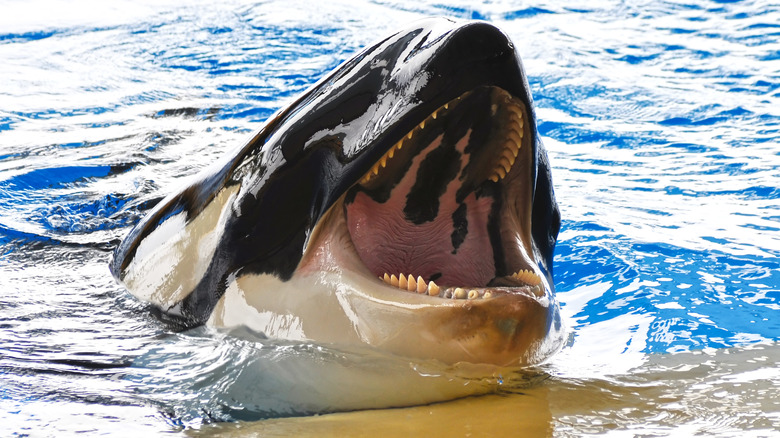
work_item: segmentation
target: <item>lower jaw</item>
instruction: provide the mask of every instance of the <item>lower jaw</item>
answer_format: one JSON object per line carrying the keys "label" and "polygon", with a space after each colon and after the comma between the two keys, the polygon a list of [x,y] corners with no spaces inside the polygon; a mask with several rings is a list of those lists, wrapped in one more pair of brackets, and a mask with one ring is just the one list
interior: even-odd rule
{"label": "lower jaw", "polygon": [[536,363],[544,359],[551,318],[557,314],[557,306],[550,300],[541,300],[524,293],[508,293],[487,299],[435,299],[406,292],[390,290],[359,274],[342,272],[337,281],[342,283],[339,300],[348,312],[352,312],[355,329],[362,340],[368,345],[403,356],[452,364],[462,362],[488,364],[498,366],[522,366]]}

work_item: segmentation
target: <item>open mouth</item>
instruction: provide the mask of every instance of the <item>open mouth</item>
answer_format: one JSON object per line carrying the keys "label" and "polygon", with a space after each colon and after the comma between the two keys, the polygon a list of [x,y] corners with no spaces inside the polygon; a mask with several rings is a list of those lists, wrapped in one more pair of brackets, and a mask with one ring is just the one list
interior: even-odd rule
{"label": "open mouth", "polygon": [[544,281],[532,256],[531,223],[535,154],[527,109],[520,99],[497,87],[481,87],[465,93],[437,109],[389,148],[364,176],[346,192],[341,205],[349,237],[362,264],[387,287],[436,299],[467,300],[484,300],[512,294],[538,298],[545,295]]}

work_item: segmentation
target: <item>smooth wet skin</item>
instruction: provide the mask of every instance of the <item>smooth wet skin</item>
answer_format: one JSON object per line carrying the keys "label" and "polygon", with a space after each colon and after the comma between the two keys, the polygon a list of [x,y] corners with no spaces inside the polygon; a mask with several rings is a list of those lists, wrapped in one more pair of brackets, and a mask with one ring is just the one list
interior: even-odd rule
{"label": "smooth wet skin", "polygon": [[168,197],[134,229],[117,250],[111,271],[139,298],[152,302],[162,318],[184,328],[206,323],[216,326],[246,325],[269,336],[346,345],[365,344],[404,356],[444,361],[518,365],[541,361],[559,347],[562,328],[552,288],[552,255],[560,222],[545,152],[537,135],[531,98],[519,59],[506,35],[491,25],[479,22],[457,23],[441,19],[418,22],[364,50],[312,87],[288,107],[279,111],[241,151],[212,172],[205,173],[181,192]]}

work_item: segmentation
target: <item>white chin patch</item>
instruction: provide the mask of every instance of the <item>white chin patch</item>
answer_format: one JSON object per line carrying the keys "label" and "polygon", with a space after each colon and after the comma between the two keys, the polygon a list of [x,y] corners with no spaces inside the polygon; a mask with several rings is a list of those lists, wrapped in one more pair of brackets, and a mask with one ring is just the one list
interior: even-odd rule
{"label": "white chin patch", "polygon": [[168,218],[141,241],[131,262],[123,272],[121,280],[136,297],[167,309],[184,299],[193,290],[203,277],[213,257],[224,232],[225,224],[231,212],[231,205],[240,186],[231,186],[223,189],[200,214],[187,223],[185,211]]}

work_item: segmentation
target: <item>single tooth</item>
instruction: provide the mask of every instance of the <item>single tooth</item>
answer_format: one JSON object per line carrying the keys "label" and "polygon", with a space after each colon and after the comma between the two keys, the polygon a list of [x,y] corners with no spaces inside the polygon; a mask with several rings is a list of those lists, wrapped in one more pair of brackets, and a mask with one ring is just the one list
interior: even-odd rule
{"label": "single tooth", "polygon": [[390,279],[390,283],[392,286],[399,287],[399,279],[395,276],[397,275],[393,274]]}
{"label": "single tooth", "polygon": [[371,171],[374,175],[378,174],[379,168],[379,163],[378,163],[374,165],[374,166],[371,170]]}
{"label": "single tooth", "polygon": [[407,138],[410,139],[411,139],[413,135],[413,131],[411,131],[407,134]]}
{"label": "single tooth", "polygon": [[383,278],[382,278],[385,283],[390,284],[391,284],[391,280],[390,276],[386,273],[385,273]]}
{"label": "single tooth", "polygon": [[504,158],[506,157],[501,157],[501,158],[499,161],[499,165],[503,167],[507,173],[509,172],[511,168],[511,164],[508,159]]}
{"label": "single tooth", "polygon": [[495,169],[495,170],[500,178],[502,179],[506,176],[506,172],[504,168],[499,166]]}
{"label": "single tooth", "polygon": [[502,157],[507,159],[510,163],[511,164],[513,164],[515,157],[512,152],[511,148],[509,148],[505,147],[502,152]]}
{"label": "single tooth", "polygon": [[432,118],[435,119],[437,118],[437,114],[438,110],[436,112],[435,110],[432,114]]}
{"label": "single tooth", "polygon": [[370,175],[368,174],[361,179],[361,184],[363,184],[369,181],[370,179]]}
{"label": "single tooth", "polygon": [[488,178],[494,182],[498,182],[499,178],[500,179],[498,175],[497,174],[493,174]]}
{"label": "single tooth", "polygon": [[440,292],[440,289],[438,285],[437,285],[432,281],[430,281],[428,285],[428,294],[431,296],[438,296]]}
{"label": "single tooth", "polygon": [[387,152],[387,157],[389,158],[393,158],[395,151],[395,147],[392,147],[388,153]]}
{"label": "single tooth", "polygon": [[424,129],[425,125],[425,120],[424,120],[420,123],[419,127],[420,129]]}
{"label": "single tooth", "polygon": [[516,116],[516,122],[520,127],[521,129],[524,125],[524,118],[522,112],[522,110],[517,110],[519,111],[513,111]]}
{"label": "single tooth", "polygon": [[413,276],[410,274],[408,275],[407,286],[407,290],[411,292],[412,292],[416,291],[417,287],[416,281]]}
{"label": "single tooth", "polygon": [[464,299],[467,297],[467,293],[464,289],[460,288],[456,288],[453,293],[453,297],[457,299]]}
{"label": "single tooth", "polygon": [[510,116],[513,122],[521,127],[523,126],[523,117],[522,112],[510,109]]}
{"label": "single tooth", "polygon": [[511,129],[509,131],[508,129],[507,137],[514,142],[520,147],[522,143],[522,135]]}
{"label": "single tooth", "polygon": [[387,160],[387,156],[383,156],[380,161],[380,165],[382,168],[386,167]]}
{"label": "single tooth", "polygon": [[479,297],[479,294],[477,290],[476,290],[473,289],[468,292],[468,298],[469,300],[473,300]]}
{"label": "single tooth", "polygon": [[483,299],[488,299],[492,297],[492,292],[488,291],[486,291],[483,296]]}
{"label": "single tooth", "polygon": [[426,293],[427,289],[426,285],[424,281],[421,276],[418,276],[416,283],[416,292],[420,294],[422,294]]}
{"label": "single tooth", "polygon": [[396,144],[396,147],[399,151],[403,146],[403,140],[405,139],[403,139]]}
{"label": "single tooth", "polygon": [[403,290],[406,290],[408,285],[407,277],[406,277],[402,274],[400,274],[398,287]]}
{"label": "single tooth", "polygon": [[444,104],[444,109],[447,110],[448,108],[448,103]]}
{"label": "single tooth", "polygon": [[513,165],[516,160],[516,154],[518,153],[518,149],[517,148],[507,147],[502,152],[502,157],[504,157],[509,161],[510,165]]}
{"label": "single tooth", "polygon": [[507,150],[512,156],[512,157],[516,158],[519,152],[520,147],[519,147],[518,143],[515,142],[511,140],[509,140],[504,144],[505,152],[505,154]]}

